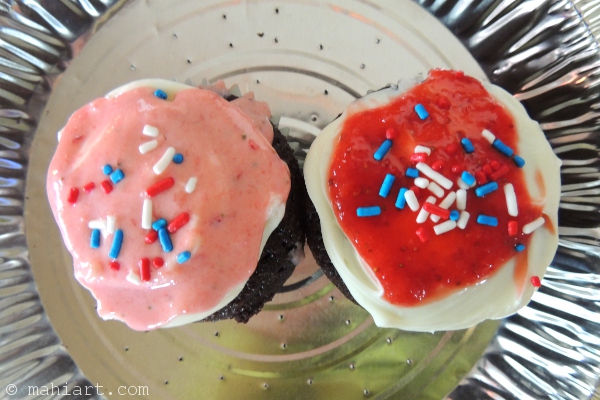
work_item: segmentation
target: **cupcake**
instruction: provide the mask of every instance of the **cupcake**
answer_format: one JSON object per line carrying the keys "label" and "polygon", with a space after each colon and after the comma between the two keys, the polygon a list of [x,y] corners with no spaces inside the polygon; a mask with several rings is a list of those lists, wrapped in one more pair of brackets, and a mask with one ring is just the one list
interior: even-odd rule
{"label": "cupcake", "polygon": [[245,323],[270,300],[291,274],[303,255],[304,235],[301,219],[303,212],[303,184],[298,164],[284,138],[269,122],[270,112],[266,104],[255,100],[253,95],[235,96],[220,86],[203,89],[163,80],[142,80],[125,85],[86,105],[74,113],[59,134],[59,143],[48,169],[47,182],[48,199],[67,248],[73,257],[75,278],[96,298],[99,317],[123,321],[134,330],[148,330],[160,327],[172,327],[196,321],[230,319]]}
{"label": "cupcake", "polygon": [[560,191],[560,163],[536,122],[532,121],[518,101],[502,89],[455,71],[432,70],[424,81],[404,83],[371,93],[353,102],[342,115],[325,128],[312,144],[304,165],[304,175],[309,196],[307,242],[319,265],[342,292],[369,312],[378,326],[426,332],[467,328],[484,320],[502,318],[514,313],[527,304],[540,282],[557,249],[557,216]]}

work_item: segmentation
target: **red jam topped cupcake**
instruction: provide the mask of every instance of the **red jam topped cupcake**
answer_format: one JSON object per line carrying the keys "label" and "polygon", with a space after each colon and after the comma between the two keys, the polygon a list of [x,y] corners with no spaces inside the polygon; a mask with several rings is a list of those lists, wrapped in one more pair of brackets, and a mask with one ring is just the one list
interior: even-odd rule
{"label": "red jam topped cupcake", "polygon": [[[526,304],[555,253],[557,242],[557,209],[559,190],[559,162],[552,152],[542,133],[517,102],[500,89],[454,71],[433,70],[425,81],[403,92],[387,89],[373,93],[357,101],[317,139],[316,150],[323,158],[319,162],[308,159],[306,164],[323,163],[317,167],[325,181],[315,190],[307,177],[308,189],[321,219],[325,243],[329,255],[336,254],[331,259],[356,301],[372,313],[381,326],[393,326],[414,330],[454,329],[469,326],[483,319],[504,317]],[[505,294],[486,305],[478,305],[490,295],[472,296],[486,287],[492,292],[505,290]],[[329,230],[341,230],[347,244],[340,244],[336,235],[327,240]],[[457,308],[449,315],[438,314],[434,306],[448,313],[447,304]],[[326,216],[324,223],[322,213],[332,213],[336,228]],[[431,312],[412,319],[415,310]],[[329,202],[329,211],[322,202],[321,195]],[[323,151],[321,140],[331,147]],[[348,255],[348,242],[352,247],[352,254]]]}

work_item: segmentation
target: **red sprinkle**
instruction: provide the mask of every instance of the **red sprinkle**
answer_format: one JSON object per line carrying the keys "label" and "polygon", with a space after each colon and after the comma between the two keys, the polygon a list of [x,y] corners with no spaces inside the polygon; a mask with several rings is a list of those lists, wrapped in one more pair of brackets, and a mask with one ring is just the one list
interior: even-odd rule
{"label": "red sprinkle", "polygon": [[541,286],[541,281],[539,277],[537,276],[532,276],[531,281],[532,285],[537,288]]}
{"label": "red sprinkle", "polygon": [[67,200],[69,203],[74,204],[77,200],[79,193],[79,189],[75,187],[72,187],[69,192],[69,194]]}
{"label": "red sprinkle", "polygon": [[155,242],[158,238],[158,232],[154,230],[150,230],[147,234],[144,239],[147,244],[151,244]]}
{"label": "red sprinkle", "polygon": [[476,180],[477,184],[482,185],[486,183],[487,183],[487,178],[485,173],[481,170],[474,172],[474,176]]}
{"label": "red sprinkle", "polygon": [[490,162],[490,164],[491,168],[495,171],[498,171],[500,169],[501,165],[497,160],[494,160]]}
{"label": "red sprinkle", "polygon": [[141,258],[138,264],[140,275],[141,280],[144,281],[148,282],[150,279],[150,262],[148,258]]}
{"label": "red sprinkle", "polygon": [[505,165],[502,166],[502,167],[490,175],[490,179],[494,181],[498,180],[499,178],[503,176],[507,173],[509,172],[509,167]]}
{"label": "red sprinkle", "polygon": [[95,187],[95,183],[94,182],[90,182],[83,187],[83,188],[86,193],[88,193],[92,191]]}
{"label": "red sprinkle", "polygon": [[423,209],[428,212],[430,213],[438,216],[445,219],[448,219],[450,215],[450,210],[442,208],[437,205],[427,202],[426,201],[423,205]]}
{"label": "red sprinkle", "polygon": [[466,170],[464,166],[463,165],[459,165],[457,164],[458,165],[453,165],[451,169],[453,173],[459,174],[463,172],[462,171]]}
{"label": "red sprinkle", "polygon": [[410,159],[410,161],[414,163],[423,162],[425,161],[428,155],[426,154],[428,153],[421,152],[417,152],[419,153],[415,153],[411,154]]}
{"label": "red sprinkle", "polygon": [[420,227],[420,228],[416,230],[416,233],[421,242],[425,243],[429,241],[430,237],[429,233],[425,229],[424,227]]}
{"label": "red sprinkle", "polygon": [[157,269],[161,268],[164,264],[164,260],[160,257],[155,257],[152,262],[153,266]]}
{"label": "red sprinkle", "polygon": [[109,193],[113,190],[113,187],[110,181],[109,180],[105,180],[101,182],[101,186],[104,192],[108,194]]}
{"label": "red sprinkle", "polygon": [[112,270],[117,271],[120,269],[120,264],[116,261],[111,261],[109,265]]}
{"label": "red sprinkle", "polygon": [[437,160],[431,164],[431,168],[438,172],[441,171],[445,164],[443,160]]}
{"label": "red sprinkle", "polygon": [[488,163],[483,166],[482,169],[485,174],[489,176],[490,175],[493,173],[493,170],[490,164]]}
{"label": "red sprinkle", "polygon": [[386,139],[387,139],[391,140],[395,138],[396,134],[394,128],[389,127],[386,131]]}
{"label": "red sprinkle", "polygon": [[186,224],[188,223],[190,218],[188,213],[187,212],[183,212],[180,214],[171,221],[169,223],[167,226],[167,229],[169,233],[173,233],[175,232]]}
{"label": "red sprinkle", "polygon": [[518,225],[517,221],[513,220],[512,220],[508,222],[508,232],[509,236],[515,236],[518,232]]}
{"label": "red sprinkle", "polygon": [[445,148],[446,152],[451,155],[455,153],[459,149],[459,145],[456,143],[455,142],[448,144]]}
{"label": "red sprinkle", "polygon": [[167,177],[155,183],[146,189],[146,194],[150,197],[152,197],[170,188],[174,185],[174,181],[175,182],[173,177]]}

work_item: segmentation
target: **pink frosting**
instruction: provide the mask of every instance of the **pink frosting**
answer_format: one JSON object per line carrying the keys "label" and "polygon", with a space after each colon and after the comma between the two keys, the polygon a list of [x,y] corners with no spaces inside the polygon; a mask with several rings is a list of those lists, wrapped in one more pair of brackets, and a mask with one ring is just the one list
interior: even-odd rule
{"label": "pink frosting", "polygon": [[[265,124],[269,107],[251,98],[229,103],[211,91],[192,88],[180,91],[163,100],[153,95],[155,88],[142,87],[127,91],[113,98],[99,98],[74,113],[63,130],[59,145],[48,169],[47,190],[49,201],[67,247],[73,257],[76,279],[93,293],[98,302],[98,313],[102,318],[122,320],[135,330],[152,329],[166,324],[177,316],[207,312],[217,306],[223,298],[244,284],[256,268],[265,225],[276,205],[284,205],[290,189],[290,175],[287,167],[258,128],[264,128],[270,141],[272,136]],[[141,227],[143,202],[147,197],[146,188],[167,177],[175,179],[173,186],[151,198],[153,207],[152,221],[162,218],[170,221],[183,212],[190,214],[189,222],[170,235],[174,250],[165,252],[158,240],[150,245],[144,240],[149,231]],[[102,228],[99,249],[91,248],[89,221],[100,219],[106,222],[107,216],[115,216],[116,228],[123,230],[123,242],[118,258],[119,270],[111,269],[110,249],[115,235]],[[181,164],[171,162],[159,176],[152,168],[170,146],[185,157]],[[112,191],[106,194],[100,183],[110,178],[102,172],[106,164],[123,171],[124,177],[119,183],[112,183]],[[158,128],[157,147],[142,155],[138,148],[141,144],[156,139],[142,134],[145,124]],[[150,259],[150,280],[141,280],[139,262],[143,258]],[[195,190],[188,194],[184,188],[191,177],[198,178]],[[183,251],[189,251],[192,257],[181,265],[176,259]],[[156,257],[164,259],[164,265],[158,269],[151,264]],[[73,191],[78,191],[76,202],[68,201]]]}

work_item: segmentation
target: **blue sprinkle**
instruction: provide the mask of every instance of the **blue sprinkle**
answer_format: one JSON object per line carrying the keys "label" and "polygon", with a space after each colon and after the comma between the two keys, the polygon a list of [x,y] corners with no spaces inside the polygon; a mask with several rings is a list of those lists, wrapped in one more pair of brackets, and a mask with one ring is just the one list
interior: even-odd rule
{"label": "blue sprinkle", "polygon": [[109,257],[112,259],[116,259],[118,256],[120,252],[123,240],[123,232],[121,229],[117,229],[114,234],[113,239],[113,240],[109,253]]}
{"label": "blue sprinkle", "polygon": [[458,220],[460,216],[460,212],[457,210],[452,210],[449,217],[451,220],[456,221]]}
{"label": "blue sprinkle", "polygon": [[357,208],[357,216],[362,217],[364,217],[377,216],[381,214],[381,208],[378,206],[373,206],[369,207],[361,207]]}
{"label": "blue sprinkle", "polygon": [[470,153],[474,152],[475,149],[471,141],[467,138],[463,138],[462,140],[461,138],[461,144],[463,148],[466,153]]}
{"label": "blue sprinkle", "polygon": [[152,229],[156,231],[158,231],[162,228],[166,227],[167,225],[167,221],[163,218],[157,220],[152,223]]}
{"label": "blue sprinkle", "polygon": [[514,163],[518,166],[516,167],[522,168],[525,164],[525,160],[519,156],[517,155],[515,155],[513,159]]}
{"label": "blue sprinkle", "polygon": [[476,182],[476,178],[471,174],[467,171],[463,171],[461,175],[461,178],[467,185],[471,186]]}
{"label": "blue sprinkle", "polygon": [[164,252],[169,252],[173,250],[173,247],[171,239],[169,234],[166,228],[160,228],[158,231],[158,238]]}
{"label": "blue sprinkle", "polygon": [[504,144],[501,140],[497,139],[496,138],[492,144],[492,146],[505,155],[509,157],[513,156],[514,151],[508,146]]}
{"label": "blue sprinkle", "polygon": [[477,223],[484,225],[492,226],[494,227],[498,225],[498,221],[496,217],[489,216],[481,214],[477,217]]}
{"label": "blue sprinkle", "polygon": [[100,244],[100,230],[98,229],[93,229],[91,233],[90,243],[90,247],[95,249],[99,248]]}
{"label": "blue sprinkle", "polygon": [[517,252],[522,252],[525,248],[526,247],[522,244],[516,244],[518,245],[514,245],[516,246],[514,247]]}
{"label": "blue sprinkle", "polygon": [[117,169],[110,174],[110,178],[112,182],[116,184],[117,183],[121,181],[124,177],[124,174],[122,170],[121,169]]}
{"label": "blue sprinkle", "polygon": [[109,175],[113,172],[113,168],[108,164],[107,164],[102,167],[102,170],[105,175]]}
{"label": "blue sprinkle", "polygon": [[189,251],[185,251],[177,255],[177,262],[180,264],[182,264],[189,260],[191,256],[191,254]]}
{"label": "blue sprinkle", "polygon": [[396,177],[392,174],[387,174],[385,177],[383,182],[379,191],[379,195],[382,197],[387,197],[391,189],[393,183]]}
{"label": "blue sprinkle", "polygon": [[154,93],[155,96],[161,99],[166,100],[168,96],[167,95],[163,90],[159,89],[157,89]]}
{"label": "blue sprinkle", "polygon": [[421,120],[426,120],[424,119],[428,118],[429,114],[423,105],[419,103],[414,106],[414,109],[417,114]]}
{"label": "blue sprinkle", "polygon": [[180,153],[178,153],[173,156],[173,162],[176,164],[181,164],[183,162],[184,158],[184,156]]}
{"label": "blue sprinkle", "polygon": [[395,205],[397,208],[402,209],[405,207],[406,203],[405,194],[408,190],[407,188],[401,188],[399,191],[399,192]]}
{"label": "blue sprinkle", "polygon": [[475,192],[478,197],[482,197],[498,189],[498,184],[495,182],[490,182],[486,184],[479,187],[475,189]]}
{"label": "blue sprinkle", "polygon": [[374,159],[378,161],[380,161],[387,153],[390,149],[392,145],[392,141],[388,139],[386,139],[374,154]]}
{"label": "blue sprinkle", "polygon": [[405,175],[408,177],[413,178],[417,178],[419,175],[419,171],[415,168],[408,168],[406,171]]}

